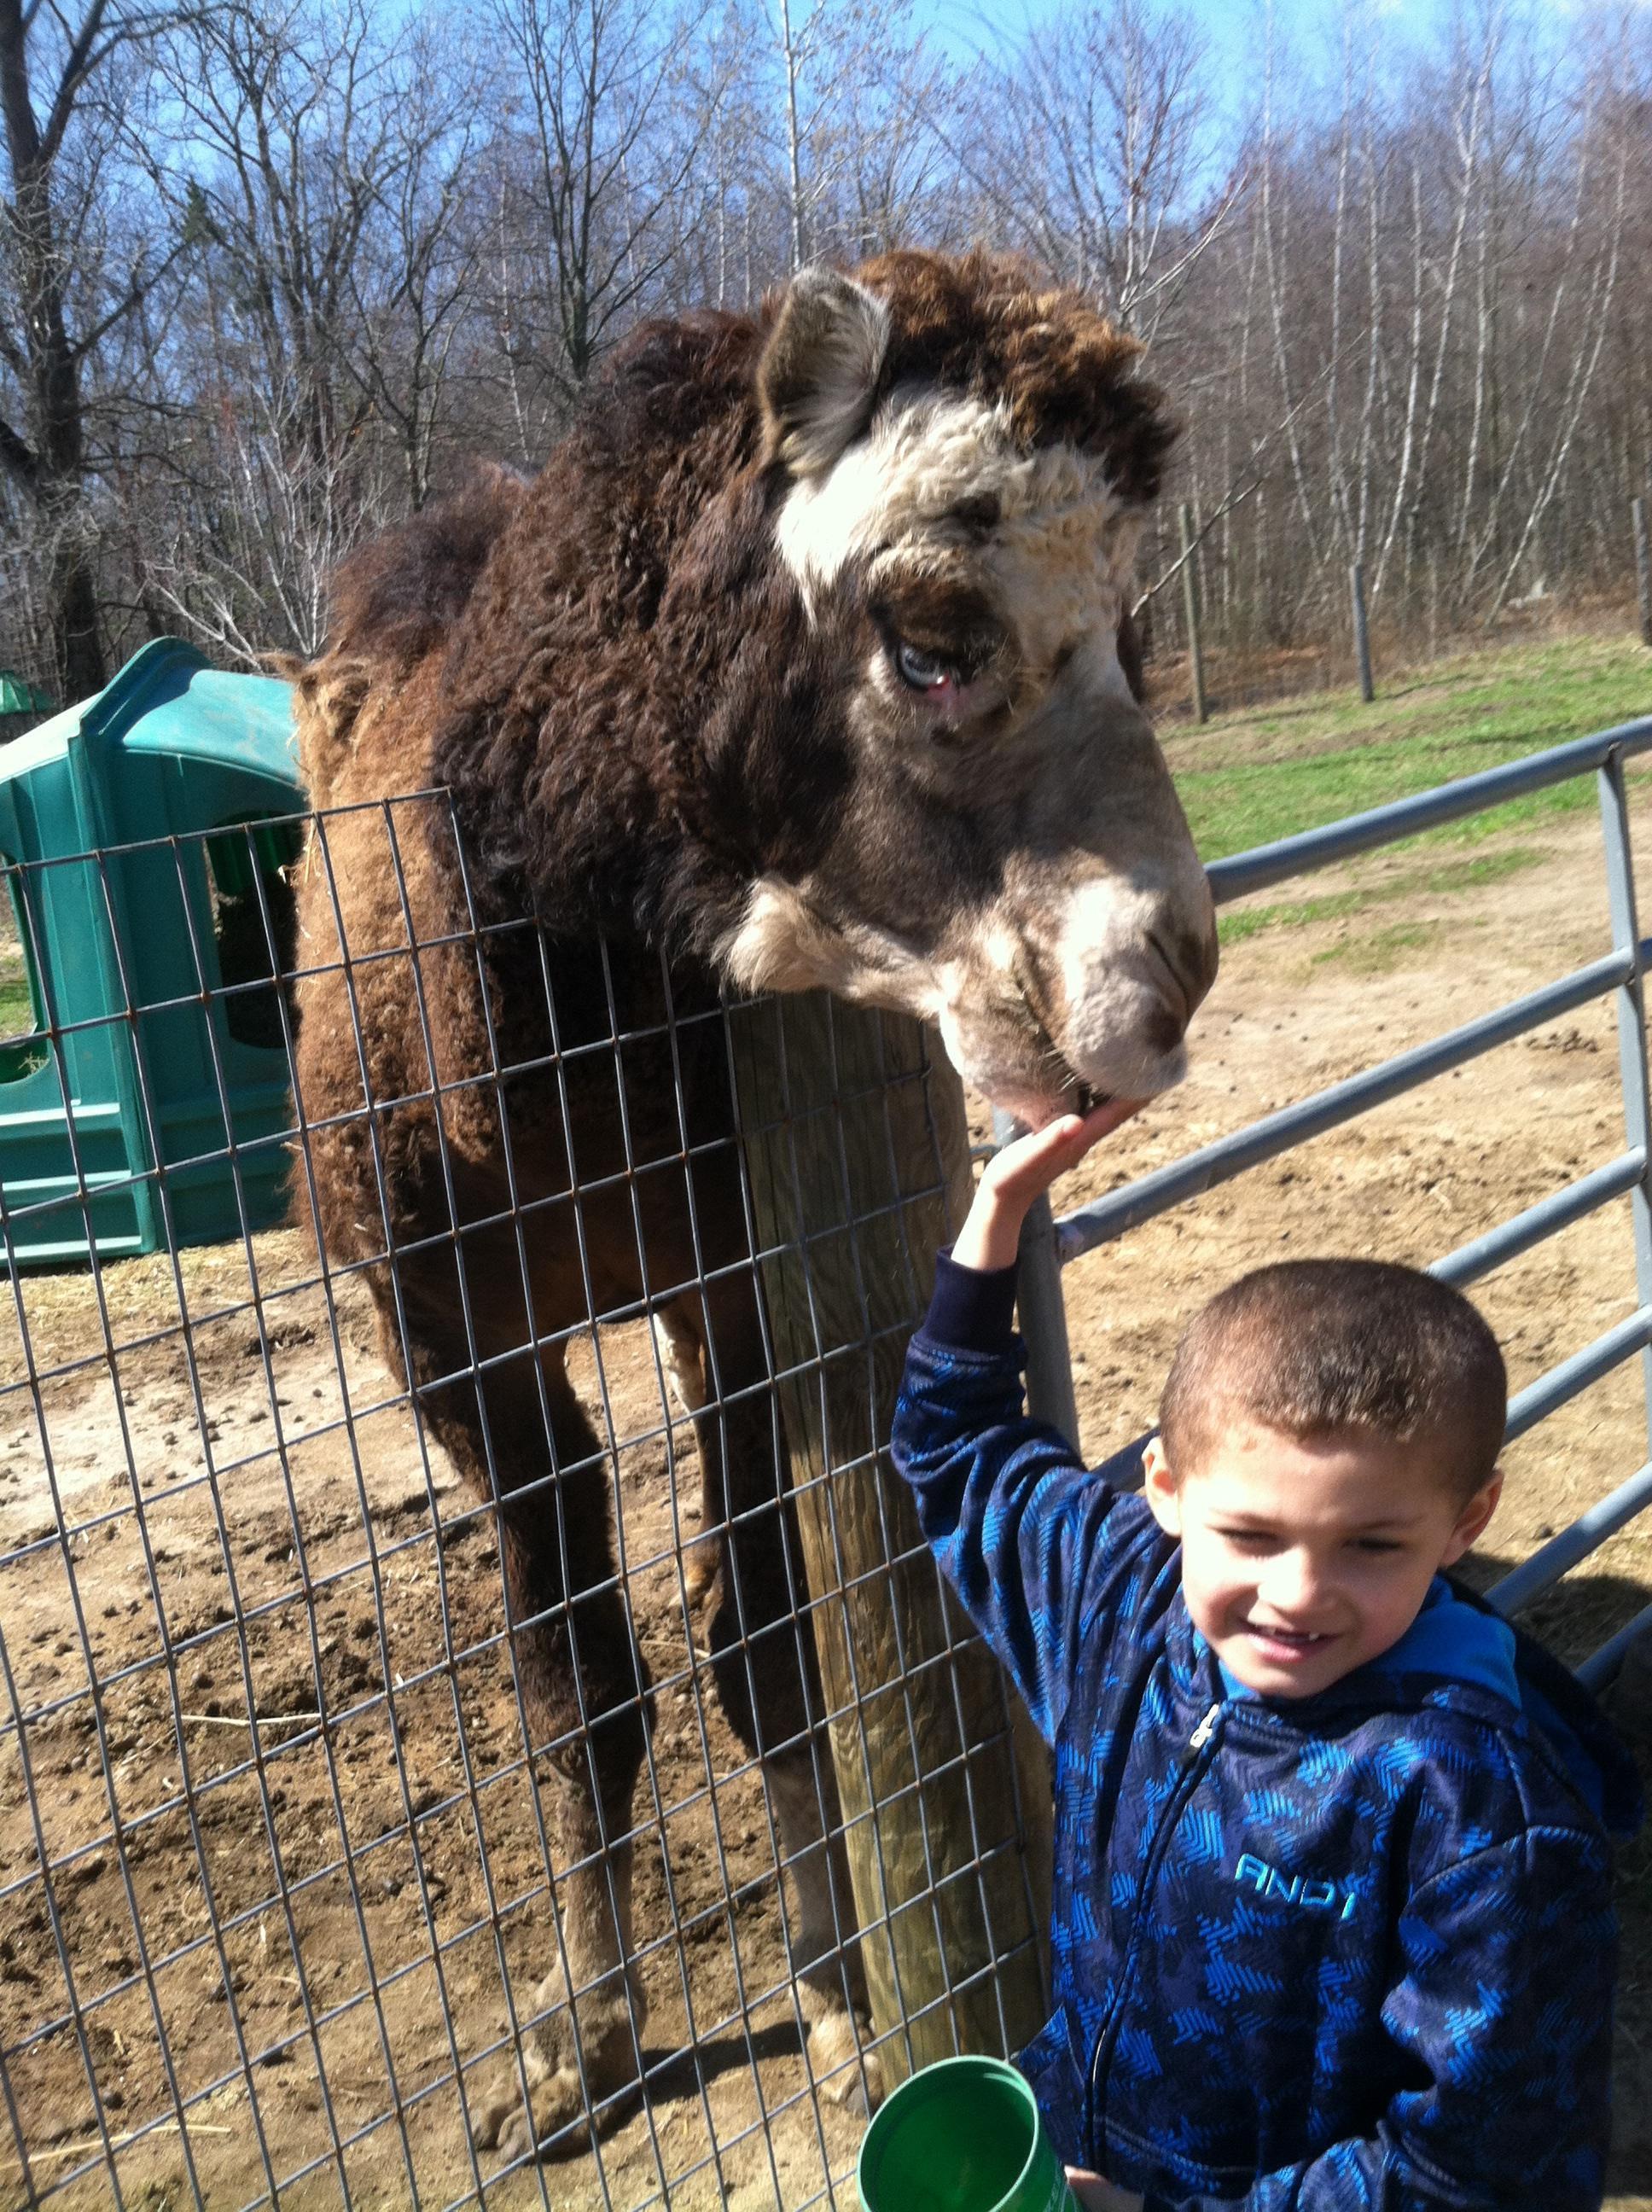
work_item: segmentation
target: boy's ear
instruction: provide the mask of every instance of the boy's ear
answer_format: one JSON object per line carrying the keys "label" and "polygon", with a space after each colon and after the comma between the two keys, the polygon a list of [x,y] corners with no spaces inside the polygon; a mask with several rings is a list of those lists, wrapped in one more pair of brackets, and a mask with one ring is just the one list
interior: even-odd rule
{"label": "boy's ear", "polygon": [[1166,1533],[1175,1537],[1181,1534],[1180,1493],[1160,1436],[1157,1433],[1149,1438],[1144,1452],[1144,1492],[1154,1516]]}
{"label": "boy's ear", "polygon": [[1499,1500],[1503,1480],[1503,1469],[1496,1467],[1487,1482],[1469,1499],[1456,1522],[1440,1564],[1442,1567],[1455,1565],[1472,1547],[1489,1523]]}

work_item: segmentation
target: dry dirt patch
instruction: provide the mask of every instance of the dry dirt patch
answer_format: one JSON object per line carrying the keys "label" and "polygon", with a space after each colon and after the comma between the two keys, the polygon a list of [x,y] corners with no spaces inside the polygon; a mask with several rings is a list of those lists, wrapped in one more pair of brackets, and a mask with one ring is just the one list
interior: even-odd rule
{"label": "dry dirt patch", "polygon": [[[439,1454],[427,1458],[379,1353],[361,1287],[324,1295],[301,1240],[291,1231],[256,1240],[257,1285],[234,1248],[112,1267],[98,1287],[82,1274],[28,1278],[21,1298],[39,1390],[0,1395],[0,1610],[15,1699],[27,1717],[27,1774],[13,1734],[0,1755],[0,2032],[9,2090],[43,2188],[98,2144],[88,2059],[113,2138],[170,2109],[161,2021],[178,2094],[196,2097],[190,2155],[209,2204],[241,2204],[276,2178],[288,2204],[445,2201],[477,2186],[452,2072],[473,2098],[501,2073],[505,1967],[519,2007],[550,1964],[547,1870],[506,1657],[495,1540]],[[701,1679],[704,1626],[684,1613],[653,1364],[635,1326],[606,1339],[633,1610],[657,1689],[658,1796],[641,1802],[637,1912],[650,2016],[641,2053],[653,2094],[589,2156],[488,2188],[489,2203],[612,2204],[805,2202],[853,2162],[858,2124],[831,2106],[817,2120],[785,1977],[770,1833],[761,1791]],[[126,2201],[159,2206],[194,2201],[177,2136],[162,2134],[117,2153]],[[28,2201],[16,2162],[0,2163],[0,2206]],[[64,2201],[100,2206],[108,2184],[89,2176]],[[82,2012],[84,2052],[64,1999],[65,1956]],[[257,2116],[236,2076],[242,2050],[253,2060]],[[13,1316],[4,1379],[25,1367]],[[777,2118],[772,2151],[757,2123],[759,2096]],[[37,1881],[36,1808],[52,1893]]]}

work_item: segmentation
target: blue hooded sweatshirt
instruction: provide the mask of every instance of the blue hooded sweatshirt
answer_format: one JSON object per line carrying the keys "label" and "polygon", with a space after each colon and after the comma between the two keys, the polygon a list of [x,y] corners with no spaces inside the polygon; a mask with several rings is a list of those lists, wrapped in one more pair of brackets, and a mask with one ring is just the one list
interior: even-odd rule
{"label": "blue hooded sweatshirt", "polygon": [[1012,1269],[982,1274],[942,1260],[929,1318],[910,1348],[891,1446],[940,1564],[1016,1684],[1054,1755],[1054,2017],[1019,2058],[1061,2157],[1142,2194],[1152,2212],[1595,2212],[1601,2200],[1609,2128],[1610,2019],[1616,1942],[1606,1832],[1633,1833],[1642,1810],[1635,1769],[1586,1692],[1544,1650],[1455,1586],[1441,1586],[1401,1644],[1312,1698],[1273,1702],[1239,1691],[1193,1627],[1181,1591],[1180,1548],[1122,1483],[1139,1479],[1141,1443],[1090,1474],[1057,1431],[1023,1417]]}

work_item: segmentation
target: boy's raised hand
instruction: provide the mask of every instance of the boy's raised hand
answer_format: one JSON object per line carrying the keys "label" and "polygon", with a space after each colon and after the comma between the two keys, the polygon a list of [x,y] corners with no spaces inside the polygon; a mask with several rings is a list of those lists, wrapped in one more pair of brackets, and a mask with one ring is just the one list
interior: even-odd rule
{"label": "boy's raised hand", "polygon": [[1067,2166],[1065,2171],[1068,2189],[1083,2212],[1142,2212],[1143,2198],[1139,2194],[1123,2190],[1090,2171]]}
{"label": "boy's raised hand", "polygon": [[1089,1149],[1138,1111],[1143,1101],[1114,1098],[1085,1114],[1064,1115],[1017,1139],[999,1151],[987,1164],[964,1224],[952,1249],[955,1262],[987,1271],[1009,1266],[1016,1259],[1022,1224],[1029,1209],[1058,1177],[1075,1165]]}

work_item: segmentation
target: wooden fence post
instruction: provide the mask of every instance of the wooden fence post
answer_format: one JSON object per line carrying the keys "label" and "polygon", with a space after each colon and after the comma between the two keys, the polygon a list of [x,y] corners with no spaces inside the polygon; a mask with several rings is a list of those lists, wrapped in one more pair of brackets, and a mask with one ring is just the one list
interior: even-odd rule
{"label": "wooden fence post", "polygon": [[1364,563],[1357,562],[1351,567],[1351,581],[1354,635],[1360,689],[1363,700],[1369,704],[1374,701],[1374,695],[1364,587]]}
{"label": "wooden fence post", "polygon": [[874,2026],[887,2087],[912,2069],[958,2051],[1012,2051],[1041,2025],[1052,1806],[1045,1751],[994,1662],[978,1641],[958,1648],[968,1625],[941,1583],[904,1486],[883,1453],[909,1334],[927,1304],[936,1249],[957,1227],[969,1195],[969,1138],[962,1088],[931,1034],[914,1020],[865,1012],[811,993],[733,1007],[729,1016],[736,1084],[799,1528]]}
{"label": "wooden fence post", "polygon": [[1193,702],[1197,720],[1203,725],[1208,719],[1193,557],[1193,536],[1190,506],[1185,501],[1180,504],[1180,532],[1182,557],[1182,580],[1185,615],[1188,638]]}
{"label": "wooden fence post", "polygon": [[1652,549],[1649,545],[1645,500],[1637,496],[1631,501],[1631,509],[1637,579],[1640,633],[1643,643],[1652,648]]}

